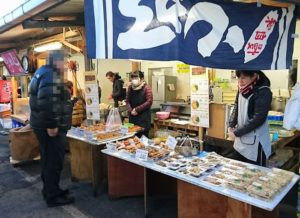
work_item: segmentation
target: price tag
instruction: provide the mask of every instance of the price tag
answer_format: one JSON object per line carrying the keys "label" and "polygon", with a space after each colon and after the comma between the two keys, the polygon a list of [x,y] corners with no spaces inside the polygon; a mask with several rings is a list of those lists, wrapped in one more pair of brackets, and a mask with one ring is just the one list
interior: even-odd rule
{"label": "price tag", "polygon": [[148,152],[147,150],[137,149],[136,151],[135,158],[140,160],[147,161],[148,159]]}
{"label": "price tag", "polygon": [[112,143],[107,143],[106,146],[109,152],[116,152],[117,151],[116,144]]}
{"label": "price tag", "polygon": [[149,139],[145,136],[143,135],[140,139],[140,140],[143,144],[148,145]]}
{"label": "price tag", "polygon": [[135,145],[135,143],[133,139],[132,138],[130,139],[129,140],[130,145]]}
{"label": "price tag", "polygon": [[172,136],[168,136],[166,143],[169,148],[169,149],[174,150],[177,144],[177,140],[173,137]]}
{"label": "price tag", "polygon": [[128,134],[128,128],[124,126],[123,127],[122,125],[120,130],[121,134],[125,135]]}

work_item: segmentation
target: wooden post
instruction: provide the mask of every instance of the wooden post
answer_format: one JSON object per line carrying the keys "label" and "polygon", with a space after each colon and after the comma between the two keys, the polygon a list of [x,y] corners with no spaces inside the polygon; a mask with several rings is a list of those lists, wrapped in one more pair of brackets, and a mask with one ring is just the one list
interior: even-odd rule
{"label": "wooden post", "polygon": [[76,71],[74,71],[72,72],[72,76],[73,90],[73,96],[76,97],[78,96],[78,92],[77,85],[78,84],[77,75]]}
{"label": "wooden post", "polygon": [[133,61],[131,63],[132,72],[139,71],[141,68],[141,62],[137,62]]}

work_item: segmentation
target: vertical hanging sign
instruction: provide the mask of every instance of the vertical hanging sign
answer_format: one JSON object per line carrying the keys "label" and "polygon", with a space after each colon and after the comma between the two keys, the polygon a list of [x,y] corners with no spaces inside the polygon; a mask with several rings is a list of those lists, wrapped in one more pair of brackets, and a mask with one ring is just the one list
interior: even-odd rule
{"label": "vertical hanging sign", "polygon": [[197,125],[203,127],[209,128],[209,83],[208,76],[206,72],[206,69],[202,67],[193,67],[192,69],[191,82],[191,122],[195,125]]}
{"label": "vertical hanging sign", "polygon": [[96,76],[96,73],[92,71],[87,71],[89,72],[85,72],[84,76],[85,86],[86,106],[86,110],[87,118],[91,120],[100,120],[99,98],[98,88]]}

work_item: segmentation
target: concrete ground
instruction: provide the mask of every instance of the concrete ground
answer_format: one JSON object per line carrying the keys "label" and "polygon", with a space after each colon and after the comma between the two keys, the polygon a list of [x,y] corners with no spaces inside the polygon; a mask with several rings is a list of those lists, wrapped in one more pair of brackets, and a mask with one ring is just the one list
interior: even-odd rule
{"label": "concrete ground", "polygon": [[[0,134],[0,217],[10,218],[21,217],[33,218],[37,217],[74,218],[96,217],[103,218],[127,218],[144,217],[144,208],[143,197],[137,197],[123,198],[115,200],[109,200],[107,193],[107,187],[102,187],[97,198],[93,196],[91,183],[85,182],[72,182],[70,179],[70,168],[68,155],[67,154],[61,180],[61,186],[64,188],[68,187],[75,198],[75,203],[71,205],[52,208],[48,208],[42,197],[41,192],[42,183],[40,177],[40,165],[39,161],[24,162],[14,167],[10,164],[9,159],[10,153],[8,143],[8,136],[4,136]],[[166,218],[176,217],[176,199],[166,197],[162,198],[151,198],[149,204],[149,217],[158,218],[162,217]]]}
{"label": "concrete ground", "polygon": [[[137,197],[123,198],[116,200],[110,200],[107,195],[107,187],[102,187],[98,197],[94,197],[92,193],[92,187],[90,183],[86,182],[72,182],[70,179],[70,168],[68,154],[66,158],[61,180],[61,184],[63,188],[68,187],[71,191],[76,200],[74,204],[66,206],[52,208],[48,208],[41,195],[41,180],[39,175],[40,169],[40,165],[39,161],[30,162],[26,162],[14,167],[10,164],[9,159],[10,154],[7,135],[2,135],[0,130],[0,217],[10,218],[21,217],[36,218],[34,217],[77,218],[93,217],[102,218],[135,218],[144,217],[144,206],[142,197]],[[171,218],[176,217],[176,198],[168,197],[150,198],[149,207],[149,217],[158,218]],[[295,211],[295,208],[286,207],[285,205],[281,205],[281,212],[280,217],[285,218],[293,218],[297,217],[296,213],[291,211]]]}

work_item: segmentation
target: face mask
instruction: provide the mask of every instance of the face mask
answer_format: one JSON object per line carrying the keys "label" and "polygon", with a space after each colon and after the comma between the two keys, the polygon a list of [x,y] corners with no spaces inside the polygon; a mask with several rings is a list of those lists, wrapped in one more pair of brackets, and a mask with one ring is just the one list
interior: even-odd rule
{"label": "face mask", "polygon": [[140,79],[133,79],[132,82],[133,87],[134,86],[138,86],[140,82]]}

